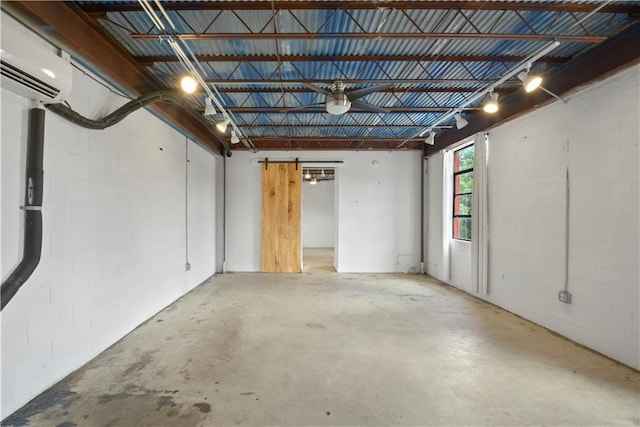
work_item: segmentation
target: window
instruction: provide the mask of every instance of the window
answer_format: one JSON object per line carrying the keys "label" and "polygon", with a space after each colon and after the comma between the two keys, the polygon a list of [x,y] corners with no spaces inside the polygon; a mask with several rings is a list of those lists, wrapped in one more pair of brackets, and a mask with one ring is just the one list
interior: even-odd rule
{"label": "window", "polygon": [[471,241],[472,199],[474,174],[473,170],[474,162],[474,144],[459,149],[454,152],[453,163],[453,238],[457,239]]}

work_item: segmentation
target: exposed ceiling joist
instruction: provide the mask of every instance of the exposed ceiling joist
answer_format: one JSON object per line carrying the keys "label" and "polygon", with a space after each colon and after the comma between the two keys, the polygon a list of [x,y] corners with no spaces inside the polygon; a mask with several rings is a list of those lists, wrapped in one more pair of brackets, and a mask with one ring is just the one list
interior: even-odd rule
{"label": "exposed ceiling joist", "polygon": [[[222,93],[308,93],[315,92],[310,89],[305,87],[263,87],[259,88],[254,86],[250,88],[246,87],[235,87],[219,86],[218,91]],[[445,87],[404,87],[400,88],[394,88],[377,91],[377,93],[399,93],[403,94],[410,93],[468,93],[475,92],[477,89],[469,88]],[[494,91],[501,93],[506,93],[511,91],[499,88]]]}
{"label": "exposed ceiling joist", "polygon": [[[265,78],[263,79],[206,79],[205,82],[218,86],[233,85],[274,85],[278,86],[285,85],[303,85],[307,83],[311,83],[319,85],[331,86],[334,81],[327,79],[307,79],[303,80],[297,79],[271,79]],[[422,78],[412,79],[394,78],[393,82],[398,85],[405,84],[435,84],[439,85],[446,84],[468,85],[472,86],[485,85],[493,83],[494,79],[444,79]],[[346,85],[367,84],[381,84],[389,82],[389,79],[343,79],[340,80]],[[508,84],[520,84],[520,81],[516,79],[511,79],[504,82]]]}
{"label": "exposed ceiling joist", "polygon": [[[537,11],[544,10],[556,12],[591,12],[599,8],[599,4],[574,3],[522,2],[511,3],[476,1],[369,1],[364,0],[348,1],[337,1],[214,1],[206,2],[184,1],[167,1],[162,3],[165,10],[297,10],[320,9],[387,9],[410,10],[440,10],[447,9],[470,10],[496,10]],[[140,11],[140,6],[136,2],[129,3],[116,2],[108,4],[100,5],[89,4],[82,6],[83,10],[90,13]],[[600,9],[597,13],[624,13],[631,14],[638,13],[640,9],[636,5],[610,4]]]}
{"label": "exposed ceiling joist", "polygon": [[400,129],[405,130],[422,128],[425,126],[419,125],[396,125],[392,124],[370,125],[344,124],[329,124],[321,125],[289,124],[281,123],[279,124],[253,124],[243,125],[243,128],[248,129],[278,129],[282,128],[299,129],[311,128],[316,129],[335,129],[339,128],[352,129],[364,129],[373,130],[378,128],[381,129]]}
{"label": "exposed ceiling joist", "polygon": [[[444,107],[391,107],[379,106],[382,108],[386,109],[390,112],[397,113],[435,113],[446,112],[452,109],[452,107],[442,106]],[[269,113],[269,114],[278,113],[285,113],[287,109],[283,107],[230,107],[227,109],[235,114],[238,114]],[[325,113],[326,111],[324,106],[312,106],[304,108],[304,110],[296,110],[294,114],[315,113]],[[369,111],[363,111],[355,109],[349,110],[349,114],[357,113],[368,114],[376,114]],[[478,108],[469,108],[469,110],[475,110]]]}
{"label": "exposed ceiling joist", "polygon": [[[256,147],[261,150],[369,150],[395,150],[399,143],[403,142],[403,138],[384,138],[380,139],[372,138],[360,138],[313,137],[252,137],[251,140]],[[425,141],[421,138],[412,140],[404,145],[403,149],[410,150],[421,149]]]}
{"label": "exposed ceiling joist", "polygon": [[[263,39],[278,40],[327,40],[331,39],[342,40],[390,40],[394,39],[405,40],[497,40],[524,41],[557,40],[566,42],[595,43],[603,42],[607,37],[603,36],[587,35],[555,34],[488,33],[438,33],[432,32],[382,33],[303,33],[262,33],[184,33],[175,35],[184,40],[259,40]],[[131,33],[131,38],[135,40],[158,40],[158,34],[140,33]]]}
{"label": "exposed ceiling joist", "polygon": [[[498,62],[517,63],[525,60],[526,56],[507,55],[389,55],[306,55],[197,55],[196,59],[200,62],[309,62],[346,62],[367,62],[371,61],[386,62],[432,62],[436,61],[443,62]],[[141,64],[146,65],[158,62],[167,63],[174,63],[180,61],[175,55],[171,56],[161,55],[163,56],[138,56],[134,58]],[[549,56],[543,58],[537,62],[545,63],[565,63],[570,58]]]}

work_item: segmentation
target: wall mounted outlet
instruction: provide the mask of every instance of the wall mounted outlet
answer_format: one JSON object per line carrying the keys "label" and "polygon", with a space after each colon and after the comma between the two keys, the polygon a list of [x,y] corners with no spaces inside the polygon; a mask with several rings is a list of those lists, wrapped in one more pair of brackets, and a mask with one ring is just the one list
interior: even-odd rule
{"label": "wall mounted outlet", "polygon": [[191,265],[190,263],[186,263],[185,266],[185,271],[190,271],[191,269]]}
{"label": "wall mounted outlet", "polygon": [[563,303],[568,304],[570,304],[572,296],[570,292],[566,290],[561,290],[563,291],[559,291],[558,296],[558,300]]}

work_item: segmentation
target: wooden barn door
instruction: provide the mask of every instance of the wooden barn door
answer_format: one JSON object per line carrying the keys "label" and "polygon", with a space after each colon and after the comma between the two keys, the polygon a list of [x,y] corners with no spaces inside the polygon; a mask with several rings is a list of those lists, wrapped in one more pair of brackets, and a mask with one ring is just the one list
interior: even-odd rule
{"label": "wooden barn door", "polygon": [[301,272],[301,199],[302,167],[296,168],[296,164],[269,164],[262,169],[262,272]]}

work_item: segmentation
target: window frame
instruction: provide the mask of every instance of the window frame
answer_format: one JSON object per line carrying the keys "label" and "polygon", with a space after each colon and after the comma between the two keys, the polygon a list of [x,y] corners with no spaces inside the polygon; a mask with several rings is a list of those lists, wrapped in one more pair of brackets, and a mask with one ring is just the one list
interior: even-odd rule
{"label": "window frame", "polygon": [[[453,170],[452,179],[452,211],[451,234],[451,239],[460,241],[471,242],[471,235],[468,239],[461,237],[456,237],[455,233],[456,229],[455,223],[457,218],[466,218],[472,221],[473,187],[471,192],[466,192],[456,193],[456,179],[458,176],[471,173],[474,180],[475,180],[474,165],[468,168],[462,170],[456,171],[455,170],[456,153],[475,145],[472,141],[453,150],[453,155],[452,159],[453,163],[452,172]],[[470,214],[456,214],[456,201],[459,196],[471,196]],[[475,146],[474,148],[474,163],[475,165]]]}

